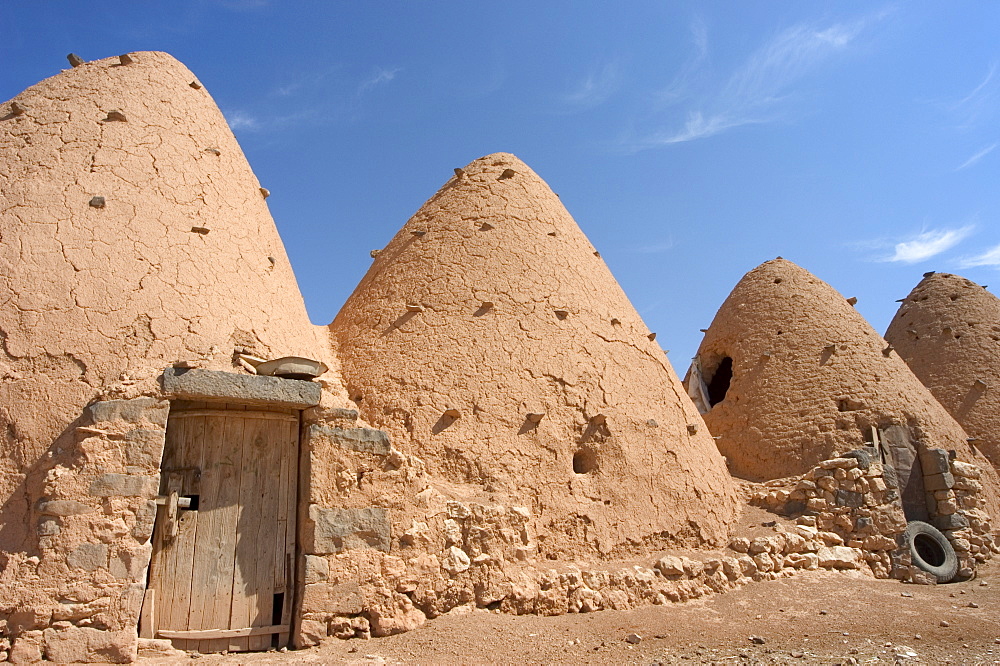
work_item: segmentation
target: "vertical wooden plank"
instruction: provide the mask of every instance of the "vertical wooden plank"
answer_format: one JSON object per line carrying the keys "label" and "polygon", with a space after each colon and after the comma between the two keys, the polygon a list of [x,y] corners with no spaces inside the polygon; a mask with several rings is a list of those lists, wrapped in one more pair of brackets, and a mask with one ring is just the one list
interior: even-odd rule
{"label": "vertical wooden plank", "polygon": [[[209,448],[212,457],[211,476],[203,474],[204,485],[208,502],[209,529],[203,532],[205,557],[201,564],[204,569],[200,600],[203,609],[199,629],[219,629],[242,628],[230,626],[230,614],[233,597],[233,576],[239,515],[239,501],[241,485],[243,418],[228,416],[210,416],[213,427]],[[215,639],[202,642],[206,651],[218,652],[229,649],[229,640]]]}
{"label": "vertical wooden plank", "polygon": [[[167,534],[160,534],[165,545],[164,552],[167,556],[162,572],[166,583],[157,595],[157,612],[159,627],[163,629],[186,629],[191,601],[191,586],[193,570],[192,556],[195,549],[198,525],[197,512],[179,511],[177,518],[177,536],[168,541]],[[171,455],[163,464],[162,473],[165,479],[181,477],[180,494],[189,494],[197,488],[197,474],[202,458],[201,447],[202,429],[197,419],[180,416],[173,419],[168,418],[167,439]],[[174,644],[180,649],[190,649],[194,644],[190,641],[178,641]]]}
{"label": "vertical wooden plank", "polygon": [[[256,573],[256,550],[254,542],[257,538],[260,521],[259,511],[255,510],[258,504],[254,499],[262,482],[259,472],[259,459],[263,442],[260,427],[261,420],[243,418],[244,428],[242,440],[242,464],[238,522],[239,530],[236,539],[236,553],[233,583],[233,598],[230,617],[230,627],[237,628],[248,627],[251,620],[251,609],[255,609],[255,592],[253,584]],[[229,641],[229,650],[234,651],[246,651],[249,647],[249,638],[234,638]]]}
{"label": "vertical wooden plank", "polygon": [[[280,541],[275,564],[276,588],[284,591],[284,601],[280,620],[280,624],[291,626],[291,615],[295,578],[294,568],[296,559],[296,523],[298,491],[298,477],[301,427],[300,412],[295,411],[296,420],[287,424],[284,436],[284,448],[281,459],[279,508],[279,528],[277,537]],[[288,632],[278,635],[278,648],[289,645]]]}
{"label": "vertical wooden plank", "polygon": [[[282,418],[258,419],[259,426],[260,446],[255,461],[259,480],[259,491],[254,497],[259,517],[257,536],[255,543],[256,551],[255,558],[256,570],[252,585],[253,593],[249,626],[267,626],[272,624],[275,588],[272,564],[276,557],[277,541],[275,535],[278,524],[281,455],[285,446],[283,433],[287,426]],[[250,637],[249,650],[263,650],[270,646],[271,638],[270,634]]]}

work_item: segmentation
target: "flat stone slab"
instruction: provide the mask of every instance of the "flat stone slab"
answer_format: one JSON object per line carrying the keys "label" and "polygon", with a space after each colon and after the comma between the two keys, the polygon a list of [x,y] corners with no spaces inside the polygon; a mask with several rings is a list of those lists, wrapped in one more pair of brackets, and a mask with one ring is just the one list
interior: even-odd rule
{"label": "flat stone slab", "polygon": [[309,508],[309,517],[315,524],[313,548],[317,554],[339,553],[345,550],[360,549],[374,549],[389,553],[391,540],[391,529],[386,510],[382,507],[348,508],[326,508],[311,504]]}
{"label": "flat stone slab", "polygon": [[172,368],[164,369],[162,376],[162,389],[169,397],[193,400],[223,400],[242,403],[275,405],[303,409],[318,405],[321,398],[321,386],[313,382],[265,376],[247,375],[202,369]]}
{"label": "flat stone slab", "polygon": [[359,452],[383,456],[389,455],[391,448],[388,434],[383,431],[369,428],[353,428],[345,429],[338,427],[333,428],[316,425],[312,425],[309,429],[310,437],[325,437],[343,448]]}

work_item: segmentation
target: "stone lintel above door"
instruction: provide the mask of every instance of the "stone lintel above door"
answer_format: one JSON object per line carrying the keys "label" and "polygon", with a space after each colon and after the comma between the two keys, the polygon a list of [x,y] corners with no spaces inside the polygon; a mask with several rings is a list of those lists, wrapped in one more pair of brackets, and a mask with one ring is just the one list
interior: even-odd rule
{"label": "stone lintel above door", "polygon": [[318,405],[321,398],[321,388],[319,384],[307,381],[266,376],[249,375],[193,368],[170,368],[165,369],[161,377],[161,384],[165,397],[173,399],[216,401],[288,407],[298,409],[304,409]]}

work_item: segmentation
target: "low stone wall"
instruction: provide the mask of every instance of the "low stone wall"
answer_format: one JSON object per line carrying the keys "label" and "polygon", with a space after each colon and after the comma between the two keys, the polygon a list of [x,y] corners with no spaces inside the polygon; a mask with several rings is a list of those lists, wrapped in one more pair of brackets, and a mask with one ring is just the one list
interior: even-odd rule
{"label": "low stone wall", "polygon": [[63,451],[53,450],[39,496],[32,498],[37,537],[37,552],[11,552],[0,583],[10,598],[0,599],[0,660],[26,664],[44,658],[58,662],[129,662],[136,656],[138,618],[144,594],[146,573],[151,553],[150,539],[155,519],[160,465],[169,406],[166,400],[146,397],[98,402],[89,406],[73,432],[73,446]]}
{"label": "low stone wall", "polygon": [[[857,458],[844,457],[823,461],[800,478],[784,479],[768,482],[751,497],[753,503],[776,513],[793,516],[801,513],[799,522],[806,527],[815,527],[826,542],[857,549],[876,577],[895,577],[916,582],[930,582],[921,570],[911,564],[908,552],[900,548],[906,523],[893,475],[886,476],[883,465],[875,460],[863,470]],[[930,521],[949,539],[959,559],[959,577],[973,576],[976,562],[983,562],[1000,550],[992,535],[989,516],[980,508],[980,470],[974,465],[951,459],[947,451],[940,449],[927,449],[921,455]]]}
{"label": "low stone wall", "polygon": [[[930,582],[898,545],[906,524],[897,493],[876,461],[863,470],[856,457],[826,459],[802,477],[767,483],[753,493],[753,502],[780,513],[798,515],[794,525],[777,522],[768,536],[735,537],[726,553],[665,553],[640,563],[597,562],[590,566],[539,558],[536,540],[552,526],[539,526],[528,508],[455,496],[464,489],[429,483],[420,460],[397,452],[383,432],[356,426],[354,413],[340,410],[312,420],[306,430],[304,460],[314,484],[300,527],[305,555],[300,567],[301,603],[296,638],[297,646],[311,646],[327,638],[383,636],[408,631],[441,614],[480,607],[515,614],[553,615],[684,601],[750,583],[815,569],[852,570],[882,578],[893,576],[916,582]],[[975,467],[951,461],[950,497],[970,519],[947,533],[960,549],[967,538],[962,564],[966,568],[988,556],[993,541],[988,537],[988,519],[977,510]],[[963,531],[976,531],[974,542]]]}

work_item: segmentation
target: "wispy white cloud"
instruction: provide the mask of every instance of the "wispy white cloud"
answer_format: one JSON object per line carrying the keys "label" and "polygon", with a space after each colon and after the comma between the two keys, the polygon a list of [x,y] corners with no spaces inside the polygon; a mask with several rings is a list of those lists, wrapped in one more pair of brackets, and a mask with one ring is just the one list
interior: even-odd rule
{"label": "wispy white cloud", "polygon": [[993,151],[997,147],[998,143],[994,143],[979,151],[966,160],[963,164],[956,168],[956,171],[960,171],[973,165],[980,161],[984,157]]}
{"label": "wispy white cloud", "polygon": [[693,51],[675,75],[672,81],[667,87],[656,94],[660,102],[668,105],[677,103],[691,95],[694,80],[698,77],[708,57],[708,32],[707,27],[702,19],[698,17],[692,21],[690,26],[691,40]]}
{"label": "wispy white cloud", "polygon": [[305,107],[290,113],[280,114],[261,112],[250,112],[242,109],[233,111],[225,112],[226,119],[231,129],[236,132],[258,133],[266,130],[270,132],[281,129],[317,120],[323,114],[319,108]]}
{"label": "wispy white cloud", "polygon": [[945,107],[953,116],[961,129],[966,129],[980,124],[991,117],[995,113],[1000,101],[1000,82],[996,76],[997,70],[997,62],[990,64],[986,75],[972,90],[956,101],[945,103]]}
{"label": "wispy white cloud", "polygon": [[259,118],[243,111],[235,111],[227,114],[227,120],[231,129],[235,131],[239,130],[256,131],[260,129],[262,124]]}
{"label": "wispy white cloud", "polygon": [[960,265],[964,268],[986,266],[990,266],[1000,268],[1000,245],[987,250],[981,254],[965,258],[960,261]]}
{"label": "wispy white cloud", "polygon": [[395,79],[397,74],[402,70],[398,67],[389,69],[380,67],[376,67],[375,72],[360,83],[356,92],[360,96],[372,90],[382,84],[387,83]]}
{"label": "wispy white cloud", "polygon": [[577,110],[591,108],[599,105],[608,100],[618,87],[619,75],[619,68],[615,62],[608,62],[592,71],[570,91],[562,95],[561,100],[564,104]]}
{"label": "wispy white cloud", "polygon": [[993,79],[997,67],[996,63],[991,63],[989,70],[983,80],[967,95],[953,105],[953,108],[957,108],[967,104],[974,100],[983,92]]}
{"label": "wispy white cloud", "polygon": [[974,225],[967,225],[962,227],[951,229],[934,229],[922,231],[918,234],[908,239],[895,243],[893,254],[879,259],[881,261],[911,264],[920,262],[940,254],[954,247],[971,234],[974,229]]}
{"label": "wispy white cloud", "polygon": [[854,21],[822,26],[799,24],[781,31],[751,54],[720,84],[698,96],[684,91],[697,74],[701,74],[700,63],[707,58],[709,49],[706,29],[697,22],[692,29],[696,51],[694,59],[685,65],[662,97],[672,103],[690,100],[682,125],[653,132],[632,147],[637,150],[706,138],[740,126],[772,122],[782,119],[787,112],[783,105],[792,95],[794,85],[818,70],[832,57],[848,50],[865,28],[884,17],[885,11]]}

